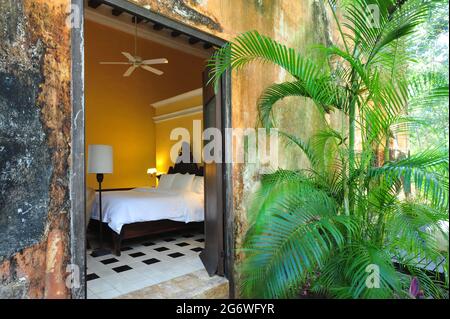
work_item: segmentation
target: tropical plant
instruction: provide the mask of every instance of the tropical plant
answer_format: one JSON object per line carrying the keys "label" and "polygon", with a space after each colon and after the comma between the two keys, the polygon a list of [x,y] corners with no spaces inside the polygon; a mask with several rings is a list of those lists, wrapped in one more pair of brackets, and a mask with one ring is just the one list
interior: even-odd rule
{"label": "tropical plant", "polygon": [[[254,196],[249,212],[250,225],[242,248],[246,257],[240,269],[241,294],[245,297],[279,298],[299,296],[299,292],[306,286],[311,291],[328,297],[349,298],[408,298],[411,277],[417,278],[425,297],[448,297],[448,253],[439,247],[435,234],[442,231],[441,223],[448,220],[448,150],[439,146],[413,154],[398,154],[390,147],[397,137],[407,134],[410,125],[421,125],[421,120],[408,115],[408,105],[448,99],[448,83],[430,72],[413,78],[405,76],[404,67],[413,60],[405,48],[414,38],[414,32],[426,19],[435,2],[426,0],[362,0],[340,1],[339,8],[334,0],[329,0],[328,4],[340,37],[336,45],[314,47],[327,55],[326,63],[317,62],[316,54],[306,56],[255,31],[244,33],[216,52],[209,64],[215,81],[228,69],[240,70],[252,62],[272,63],[284,69],[294,77],[294,81],[274,84],[263,91],[258,103],[259,121],[267,128],[275,126],[273,114],[278,101],[291,95],[310,98],[321,114],[338,112],[346,123],[339,131],[329,126],[306,141],[286,132],[279,132],[288,143],[299,147],[309,159],[310,167],[296,170],[278,169],[272,173],[261,176],[261,186]],[[432,275],[419,265],[421,260],[438,265],[444,260],[445,279]],[[378,7],[379,19],[375,25],[368,23],[367,14],[369,5]]]}
{"label": "tropical plant", "polygon": [[[412,47],[408,47],[409,54],[413,54],[417,62],[409,66],[407,72],[412,77],[425,71],[429,72],[431,70],[445,78],[449,77],[449,13],[449,0],[442,0],[442,3],[433,7],[432,12],[428,20],[419,30]],[[410,114],[417,117],[420,117],[426,121],[426,125],[421,125],[413,127],[411,131],[409,142],[410,149],[414,152],[445,141],[448,148],[449,134],[449,111],[448,104],[443,101],[443,103],[428,103],[424,105],[413,105],[408,108]]]}

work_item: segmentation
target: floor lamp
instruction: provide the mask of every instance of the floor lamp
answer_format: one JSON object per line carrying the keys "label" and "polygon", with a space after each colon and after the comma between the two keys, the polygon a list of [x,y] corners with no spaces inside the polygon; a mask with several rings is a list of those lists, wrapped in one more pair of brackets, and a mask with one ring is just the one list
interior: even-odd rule
{"label": "floor lamp", "polygon": [[104,174],[113,174],[113,151],[112,146],[106,145],[88,145],[88,173],[92,174],[96,174],[97,181],[99,185],[98,191],[99,193],[99,219],[100,223],[99,231],[100,247],[94,250],[91,255],[94,257],[98,257],[106,255],[111,253],[111,249],[104,248],[103,241],[103,225],[102,202],[102,183],[104,178]]}

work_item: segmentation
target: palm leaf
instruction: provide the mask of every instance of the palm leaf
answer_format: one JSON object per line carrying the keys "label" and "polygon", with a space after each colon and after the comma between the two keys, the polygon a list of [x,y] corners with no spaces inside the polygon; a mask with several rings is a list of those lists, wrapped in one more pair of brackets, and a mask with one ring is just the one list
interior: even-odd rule
{"label": "palm leaf", "polygon": [[309,143],[304,141],[301,139],[291,134],[285,132],[279,131],[280,136],[284,137],[289,141],[288,144],[289,145],[293,144],[300,148],[304,153],[314,168],[316,166],[320,163],[314,151],[311,147]]}
{"label": "palm leaf", "polygon": [[[408,264],[412,265],[412,261],[418,261],[423,258],[438,263],[444,258],[434,234],[442,230],[437,226],[441,220],[448,220],[448,215],[447,211],[440,209],[436,209],[422,204],[411,202],[404,202],[396,206],[394,211],[389,215],[386,224],[386,231],[388,238],[389,249],[395,254],[397,259],[402,261],[409,260]],[[433,227],[431,233],[424,230],[428,227]]]}
{"label": "palm leaf", "polygon": [[265,90],[259,99],[258,104],[259,118],[261,123],[268,128],[273,127],[273,124],[271,116],[273,109],[275,103],[287,97],[295,96],[309,98],[313,100],[319,108],[319,112],[329,112],[331,104],[332,105],[339,108],[339,102],[334,98],[334,94],[337,90],[330,87],[328,80],[324,78],[305,84],[305,81],[287,82],[272,85]]}
{"label": "palm leaf", "polygon": [[283,197],[275,196],[275,201],[265,210],[270,212],[265,221],[254,226],[253,230],[248,234],[244,246],[246,261],[241,271],[244,296],[255,296],[268,298],[293,296],[294,292],[288,287],[299,287],[309,273],[321,264],[333,247],[342,245],[344,241],[343,229],[350,233],[354,230],[354,226],[350,219],[345,216],[336,216],[335,211],[335,203],[324,193],[314,188],[308,189],[296,187],[294,183],[289,183],[275,191],[283,193]]}
{"label": "palm leaf", "polygon": [[448,150],[434,149],[426,150],[419,153],[397,161],[385,163],[382,167],[373,168],[368,171],[370,177],[378,177],[382,176],[387,179],[402,179],[406,188],[409,188],[412,182],[414,182],[415,188],[427,198],[431,199],[434,204],[447,207],[448,203]]}
{"label": "palm leaf", "polygon": [[[391,260],[390,256],[376,246],[365,243],[356,242],[352,245],[348,245],[343,249],[335,251],[335,253],[327,262],[319,278],[318,285],[321,290],[325,291],[330,295],[339,298],[391,298],[394,292],[401,292],[401,283]],[[374,277],[375,281],[370,280]],[[377,278],[379,285],[377,286]]]}
{"label": "palm leaf", "polygon": [[252,62],[258,61],[262,63],[270,62],[283,68],[299,81],[301,81],[306,85],[308,85],[324,75],[324,71],[320,68],[310,59],[303,57],[293,49],[286,46],[266,36],[261,35],[256,31],[249,31],[238,36],[234,40],[215,52],[208,64],[211,69],[211,81],[217,83],[221,76],[225,73],[228,68],[239,70]]}
{"label": "palm leaf", "polygon": [[401,39],[413,34],[418,26],[426,21],[430,8],[426,2],[420,1],[422,5],[417,5],[418,1],[410,0],[405,2],[400,6],[398,6],[394,13],[391,12],[389,18],[385,20],[385,24],[383,25],[379,39],[372,49],[370,59],[376,55],[387,46]]}

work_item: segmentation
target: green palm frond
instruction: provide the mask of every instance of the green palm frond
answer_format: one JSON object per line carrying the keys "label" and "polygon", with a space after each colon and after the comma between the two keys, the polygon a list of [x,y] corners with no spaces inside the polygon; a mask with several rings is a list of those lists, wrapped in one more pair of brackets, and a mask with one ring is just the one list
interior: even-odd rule
{"label": "green palm frond", "polygon": [[[424,1],[414,0],[399,2],[388,0],[356,0],[350,2],[345,8],[344,16],[346,21],[342,24],[351,32],[345,36],[352,42],[356,44],[358,49],[364,54],[366,63],[371,63],[373,59],[387,47],[396,41],[404,38],[412,34],[420,24],[424,22],[429,11],[429,7]],[[370,8],[373,8],[375,14],[371,15]]]}
{"label": "green palm frond", "polygon": [[[345,36],[349,42],[356,44],[370,52],[370,51],[365,48],[373,48],[376,44],[382,31],[379,27],[383,26],[386,22],[388,13],[385,2],[381,1],[375,1],[371,2],[362,0],[347,1],[343,7],[344,15],[344,22],[341,24],[348,30]],[[372,21],[369,16],[369,9],[372,5],[376,5],[379,12],[379,21]],[[375,23],[378,27],[374,27]],[[378,18],[374,16],[375,19]]]}
{"label": "green palm frond", "polygon": [[320,112],[328,112],[331,104],[337,108],[339,107],[339,103],[334,95],[339,90],[330,86],[328,79],[322,78],[310,83],[305,83],[304,81],[286,82],[272,85],[265,90],[259,99],[258,104],[259,117],[262,124],[268,128],[273,127],[271,116],[273,109],[275,103],[287,97],[297,96],[298,97],[303,97],[312,99],[316,104]]}
{"label": "green palm frond", "polygon": [[326,172],[314,171],[313,179],[315,184],[321,189],[325,191],[341,206],[344,198],[344,179],[342,173],[343,169],[336,161],[334,169],[330,172]]}
{"label": "green palm frond", "polygon": [[422,126],[430,124],[429,121],[420,117],[417,117],[405,115],[398,115],[400,116],[393,117],[389,123],[389,128],[392,132],[393,134],[410,133],[411,131],[419,126]]}
{"label": "green palm frond", "polygon": [[361,127],[364,127],[364,132],[367,133],[366,139],[371,142],[385,143],[386,137],[394,137],[395,134],[410,133],[411,131],[419,126],[427,125],[429,123],[425,119],[417,117],[400,114],[396,115],[390,115],[380,109],[376,108],[374,109],[367,109],[364,113],[364,122],[361,123]]}
{"label": "green palm frond", "polygon": [[[312,192],[324,203],[331,203],[327,195],[322,192],[316,193],[316,188],[314,182],[302,171],[296,171],[279,169],[269,174],[265,174],[261,176],[261,184],[258,190],[253,195],[252,200],[252,204],[249,209],[249,216],[250,228],[248,234],[265,222],[274,211],[277,211],[279,203],[286,201],[291,197],[291,191],[285,192],[285,189],[294,188],[306,196]],[[332,210],[334,206],[327,208]]]}
{"label": "green palm frond", "polygon": [[385,142],[385,137],[389,134],[390,128],[390,123],[395,121],[396,115],[387,112],[381,108],[375,107],[367,108],[362,112],[363,121],[360,125],[364,130],[366,134],[366,138],[369,143],[377,142],[381,144]]}
{"label": "green palm frond", "polygon": [[382,85],[378,86],[378,93],[371,96],[371,100],[366,104],[362,104],[361,115],[363,121],[360,124],[367,136],[369,143],[375,142],[380,143],[384,143],[386,137],[391,130],[399,132],[408,132],[408,128],[413,127],[418,124],[424,124],[422,120],[406,115],[407,107],[423,105],[430,105],[448,100],[448,82],[440,76],[433,73],[425,73],[407,80],[398,79],[394,85]]}
{"label": "green palm frond", "polygon": [[[395,12],[390,12],[386,20],[383,19],[384,24],[380,28],[382,29],[376,45],[372,49],[370,58],[374,57],[386,47],[396,43],[395,42],[411,35],[416,31],[417,27],[426,21],[430,9],[426,2],[419,0],[409,0],[400,5],[396,6]],[[417,5],[419,1],[423,5]]]}
{"label": "green palm frond", "polygon": [[[412,202],[402,202],[397,205],[391,214],[389,214],[386,223],[387,242],[392,253],[397,255],[397,259],[401,259],[404,265],[406,260],[417,261],[424,258],[439,263],[444,257],[441,251],[435,235],[442,231],[438,225],[443,220],[448,220],[448,214],[446,210],[438,209],[423,204]],[[432,227],[431,232],[424,231],[428,227]],[[404,252],[408,252],[406,256],[400,257]]]}
{"label": "green palm frond", "polygon": [[448,150],[434,149],[426,150],[403,159],[393,162],[387,162],[381,167],[374,168],[370,169],[368,173],[370,177],[383,177],[389,180],[395,179],[397,180],[401,179],[406,189],[409,191],[410,186],[413,182],[416,190],[425,196],[425,198],[430,199],[434,204],[446,207],[448,206],[448,193],[449,189],[448,180]]}
{"label": "green palm frond", "polygon": [[245,239],[244,250],[246,257],[246,262],[241,270],[244,296],[252,296],[256,294],[260,297],[268,298],[293,296],[295,292],[290,290],[289,287],[298,287],[303,281],[316,267],[321,265],[334,246],[338,247],[342,245],[346,234],[354,231],[356,225],[346,216],[339,216],[335,214],[336,204],[327,194],[315,188],[308,188],[289,182],[272,189],[271,193],[277,193],[270,203],[265,203],[265,211],[269,213],[270,222],[255,223]]}
{"label": "green palm frond", "polygon": [[371,185],[370,193],[366,195],[362,194],[367,201],[367,205],[366,209],[370,210],[374,210],[377,212],[381,212],[385,211],[390,212],[391,209],[397,205],[398,197],[401,187],[401,182],[396,179],[383,179]]}
{"label": "green palm frond", "polygon": [[304,141],[300,138],[291,134],[285,132],[279,131],[280,136],[285,137],[288,141],[287,145],[289,145],[293,144],[300,148],[307,157],[313,167],[314,167],[319,164],[319,159],[318,159],[316,154],[309,143]]}
{"label": "green palm frond", "polygon": [[[376,246],[371,246],[367,244],[353,247],[348,251],[347,264],[345,268],[345,273],[351,284],[352,298],[388,298],[392,296],[392,292],[396,292],[401,290],[397,275],[390,256]],[[368,267],[373,267],[374,275],[375,278],[379,274],[379,278],[373,280],[379,279],[379,286],[376,281],[373,282],[374,286],[367,285],[368,280],[368,275],[371,274]]]}
{"label": "green palm frond", "polygon": [[[252,232],[253,226],[264,222],[270,215],[271,205],[279,200],[283,200],[283,193],[276,190],[281,188],[288,184],[306,185],[306,189],[312,188],[314,187],[305,174],[300,171],[296,171],[279,169],[271,173],[262,175],[261,177],[260,186],[253,195],[252,193],[251,204],[248,210],[249,226],[248,234]],[[282,198],[277,199],[278,195]]]}
{"label": "green palm frond", "polygon": [[377,55],[372,61],[372,68],[381,68],[386,70],[384,78],[387,81],[395,81],[397,75],[403,72],[412,63],[416,63],[415,57],[411,53],[407,51],[408,41],[404,41],[404,39],[399,39],[394,41],[380,52]]}
{"label": "green palm frond", "polygon": [[444,102],[448,103],[449,93],[449,88],[448,79],[439,74],[428,72],[417,75],[406,81],[402,85],[406,88],[408,96],[408,103],[409,107],[428,107],[431,105]]}
{"label": "green palm frond", "polygon": [[337,56],[345,60],[351,68],[347,68],[345,73],[341,73],[340,79],[344,80],[347,83],[351,82],[352,73],[348,71],[351,70],[357,73],[366,85],[368,88],[370,85],[370,81],[369,74],[365,68],[364,63],[356,57],[342,50],[336,46],[332,46],[326,47],[322,45],[318,45],[314,47],[331,56]]}
{"label": "green palm frond", "polygon": [[281,67],[291,74],[298,81],[302,81],[307,86],[312,86],[309,84],[324,76],[325,71],[317,66],[312,60],[302,56],[295,50],[284,45],[266,36],[260,34],[256,31],[250,31],[242,34],[216,52],[210,60],[208,65],[211,69],[211,80],[217,82],[226,71],[230,67],[236,70],[240,70],[247,65],[252,62],[258,61],[262,63],[272,63]]}
{"label": "green palm frond", "polygon": [[327,167],[331,168],[335,168],[335,163],[340,159],[339,155],[339,149],[345,146],[346,138],[337,131],[331,128],[330,126],[325,129],[319,131],[311,137],[310,144],[312,149],[316,155],[316,157],[323,168]]}
{"label": "green palm frond", "polygon": [[396,292],[401,291],[401,282],[399,281],[397,272],[394,267],[390,256],[376,246],[365,243],[359,243],[355,242],[353,245],[347,246],[343,249],[336,251],[323,268],[319,279],[317,283],[319,289],[326,292],[330,295],[339,298],[390,298]]}

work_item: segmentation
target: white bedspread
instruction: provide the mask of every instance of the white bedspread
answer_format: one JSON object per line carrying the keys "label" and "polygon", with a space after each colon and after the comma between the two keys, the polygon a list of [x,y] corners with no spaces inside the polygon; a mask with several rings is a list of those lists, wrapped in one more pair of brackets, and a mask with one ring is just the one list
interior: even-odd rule
{"label": "white bedspread", "polygon": [[[160,190],[152,188],[138,188],[128,191],[102,192],[103,221],[109,225],[111,229],[119,234],[123,225],[133,223],[140,222],[153,221],[165,219],[182,222],[196,222],[204,220],[204,195],[193,192],[180,192],[176,191]],[[93,206],[92,217],[94,219],[99,220],[99,214],[98,193],[96,201]]]}

